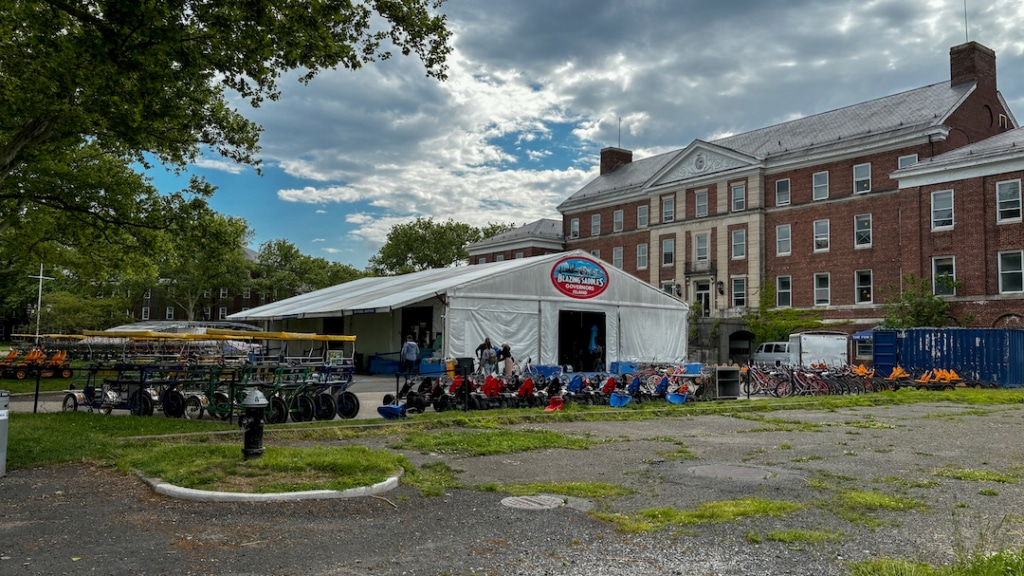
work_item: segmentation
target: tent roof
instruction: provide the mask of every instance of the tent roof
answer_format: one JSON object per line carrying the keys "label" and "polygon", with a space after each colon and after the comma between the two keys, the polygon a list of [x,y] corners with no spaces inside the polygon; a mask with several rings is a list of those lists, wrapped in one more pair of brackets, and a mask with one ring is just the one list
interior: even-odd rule
{"label": "tent roof", "polygon": [[[441,297],[454,288],[508,274],[517,273],[536,266],[548,266],[563,258],[571,256],[594,257],[583,251],[572,251],[484,264],[427,270],[398,276],[363,278],[232,314],[227,319],[252,321],[334,317],[346,315],[388,312],[434,297]],[[607,266],[609,273],[617,272],[652,290],[657,289],[611,266]]]}

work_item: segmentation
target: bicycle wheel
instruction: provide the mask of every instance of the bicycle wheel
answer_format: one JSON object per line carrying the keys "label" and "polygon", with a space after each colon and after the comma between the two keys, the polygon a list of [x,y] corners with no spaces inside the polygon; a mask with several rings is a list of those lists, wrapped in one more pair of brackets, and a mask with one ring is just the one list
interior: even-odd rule
{"label": "bicycle wheel", "polygon": [[183,394],[177,390],[167,390],[164,395],[162,406],[164,415],[169,418],[179,418],[184,416],[185,408],[185,400]]}
{"label": "bicycle wheel", "polygon": [[286,422],[289,414],[288,406],[282,398],[278,396],[273,396],[269,401],[266,419],[268,424],[280,424]]}
{"label": "bicycle wheel", "polygon": [[204,410],[202,400],[197,396],[191,396],[185,400],[185,406],[183,416],[187,419],[191,419],[198,420],[202,419]]}
{"label": "bicycle wheel", "polygon": [[221,391],[214,392],[212,404],[214,410],[214,414],[221,420],[226,420],[229,418],[232,408],[230,399],[226,393]]}
{"label": "bicycle wheel", "polygon": [[289,411],[292,421],[297,422],[307,422],[313,420],[315,413],[315,406],[313,401],[307,394],[298,394],[292,398],[289,409]]}
{"label": "bicycle wheel", "polygon": [[133,415],[142,416],[151,416],[154,408],[152,399],[147,391],[141,390],[133,395],[131,411]]}
{"label": "bicycle wheel", "polygon": [[324,391],[315,395],[314,399],[315,411],[314,416],[316,420],[333,420],[337,414],[337,408],[333,397]]}
{"label": "bicycle wheel", "polygon": [[62,405],[62,411],[78,411],[78,404],[77,397],[73,394],[67,394],[64,398]]}

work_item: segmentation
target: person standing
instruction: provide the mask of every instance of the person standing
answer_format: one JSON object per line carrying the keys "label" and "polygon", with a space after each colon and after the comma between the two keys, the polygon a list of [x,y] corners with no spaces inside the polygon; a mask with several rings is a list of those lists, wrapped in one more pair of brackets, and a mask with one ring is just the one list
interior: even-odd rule
{"label": "person standing", "polygon": [[496,353],[492,344],[489,338],[485,338],[484,342],[476,348],[476,355],[481,372],[485,375],[490,374],[494,371],[497,363]]}
{"label": "person standing", "polygon": [[497,361],[503,364],[502,374],[505,376],[511,376],[513,373],[513,369],[514,359],[511,352],[509,343],[505,342],[502,346],[500,350],[497,354]]}
{"label": "person standing", "polygon": [[401,349],[400,358],[400,372],[404,372],[406,384],[409,382],[412,372],[416,362],[419,358],[419,348],[412,335],[408,335],[406,341]]}

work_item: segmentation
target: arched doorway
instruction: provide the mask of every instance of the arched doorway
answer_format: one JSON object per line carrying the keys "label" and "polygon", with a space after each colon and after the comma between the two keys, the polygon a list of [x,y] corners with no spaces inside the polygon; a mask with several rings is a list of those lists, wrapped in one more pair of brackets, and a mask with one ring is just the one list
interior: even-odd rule
{"label": "arched doorway", "polygon": [[733,332],[729,335],[728,344],[728,360],[730,363],[747,364],[753,351],[754,334],[748,330],[741,329]]}

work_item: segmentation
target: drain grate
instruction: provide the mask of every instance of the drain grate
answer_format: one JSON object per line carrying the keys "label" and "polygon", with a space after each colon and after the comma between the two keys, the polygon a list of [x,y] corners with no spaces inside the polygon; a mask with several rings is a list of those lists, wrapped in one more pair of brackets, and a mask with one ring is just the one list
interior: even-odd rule
{"label": "drain grate", "polygon": [[535,496],[513,497],[507,497],[501,500],[502,504],[507,507],[530,510],[542,510],[558,508],[564,505],[564,500],[552,496],[539,495]]}

